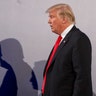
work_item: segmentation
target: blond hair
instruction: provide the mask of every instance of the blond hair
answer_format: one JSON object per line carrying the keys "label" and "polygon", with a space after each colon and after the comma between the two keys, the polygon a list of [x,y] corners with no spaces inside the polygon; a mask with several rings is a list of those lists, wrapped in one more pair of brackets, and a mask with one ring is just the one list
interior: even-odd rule
{"label": "blond hair", "polygon": [[47,9],[46,13],[48,13],[52,11],[57,11],[57,12],[59,16],[65,18],[63,17],[67,17],[69,21],[69,22],[74,23],[75,23],[75,17],[73,12],[71,8],[68,4],[57,4]]}

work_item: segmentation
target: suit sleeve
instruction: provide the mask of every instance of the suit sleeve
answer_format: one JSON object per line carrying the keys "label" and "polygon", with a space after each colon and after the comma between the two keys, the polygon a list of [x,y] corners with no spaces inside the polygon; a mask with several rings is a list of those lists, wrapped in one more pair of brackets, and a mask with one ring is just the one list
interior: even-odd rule
{"label": "suit sleeve", "polygon": [[91,75],[91,44],[87,36],[83,34],[77,41],[74,46],[73,51],[72,58],[73,64],[73,68],[75,75],[75,80],[74,84],[73,95],[71,96],[92,96],[92,90]]}

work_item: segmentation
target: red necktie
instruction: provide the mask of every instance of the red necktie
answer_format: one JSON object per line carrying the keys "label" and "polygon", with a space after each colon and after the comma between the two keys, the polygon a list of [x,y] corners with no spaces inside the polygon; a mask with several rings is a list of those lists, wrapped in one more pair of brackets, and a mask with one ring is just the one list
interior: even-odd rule
{"label": "red necktie", "polygon": [[49,67],[51,63],[52,59],[53,58],[56,51],[59,45],[62,38],[63,37],[59,36],[54,46],[53,50],[49,59],[47,67],[45,73],[42,86],[42,94],[44,94],[44,90],[46,81],[46,75]]}

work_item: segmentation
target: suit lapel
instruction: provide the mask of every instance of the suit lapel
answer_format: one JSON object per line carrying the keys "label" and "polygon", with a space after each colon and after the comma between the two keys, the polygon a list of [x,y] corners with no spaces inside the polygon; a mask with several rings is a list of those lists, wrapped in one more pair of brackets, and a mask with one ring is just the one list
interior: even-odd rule
{"label": "suit lapel", "polygon": [[[56,57],[59,53],[62,48],[67,42],[68,41],[65,37],[65,39],[63,39],[56,52],[54,56],[48,69],[52,66],[53,62],[54,61]],[[54,47],[53,47],[48,58],[44,71],[43,76],[44,76],[48,63],[49,60]]]}
{"label": "suit lapel", "polygon": [[52,60],[51,64],[52,64],[56,57],[59,53],[63,47],[63,45],[64,47],[67,42],[69,40],[65,38],[66,39],[63,39],[56,52]]}
{"label": "suit lapel", "polygon": [[[68,42],[72,34],[76,29],[75,25],[65,37],[62,41],[57,50],[54,56],[50,65],[50,68],[52,66],[53,62],[54,61],[61,50]],[[51,52],[52,52],[52,51],[51,50]],[[50,56],[49,57],[50,59]]]}
{"label": "suit lapel", "polygon": [[[74,26],[70,31],[65,37],[62,41],[57,50],[55,54],[49,67],[50,70],[50,68],[54,63],[53,62],[56,58],[59,53],[63,47],[67,44],[70,39],[71,35],[75,32],[77,28]],[[43,75],[45,74],[46,68],[51,54],[53,49],[52,49],[46,64]]]}

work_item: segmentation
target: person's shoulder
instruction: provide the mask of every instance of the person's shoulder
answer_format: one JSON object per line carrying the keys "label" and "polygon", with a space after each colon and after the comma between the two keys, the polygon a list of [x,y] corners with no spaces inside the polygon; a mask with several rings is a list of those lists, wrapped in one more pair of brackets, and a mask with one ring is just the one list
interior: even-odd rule
{"label": "person's shoulder", "polygon": [[71,40],[75,43],[73,44],[77,44],[78,42],[81,43],[79,42],[90,44],[91,46],[91,42],[90,39],[86,33],[85,33],[75,26],[74,26],[72,30],[72,33]]}
{"label": "person's shoulder", "polygon": [[11,65],[6,62],[6,61],[1,59],[0,62],[1,60],[1,65],[4,69],[5,68],[9,70],[13,70],[12,69]]}
{"label": "person's shoulder", "polygon": [[75,26],[72,28],[75,30],[74,33],[77,37],[82,38],[84,38],[89,39],[88,35],[84,32],[80,30],[80,29]]}

